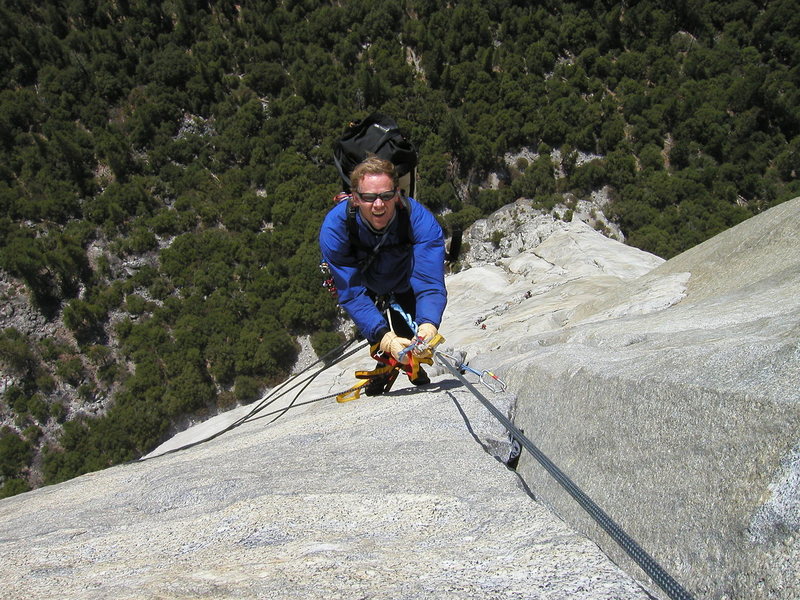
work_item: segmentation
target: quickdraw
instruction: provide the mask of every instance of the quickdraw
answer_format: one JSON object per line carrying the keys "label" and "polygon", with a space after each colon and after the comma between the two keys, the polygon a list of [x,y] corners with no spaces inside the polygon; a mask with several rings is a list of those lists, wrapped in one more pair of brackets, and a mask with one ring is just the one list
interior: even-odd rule
{"label": "quickdraw", "polygon": [[325,278],[322,285],[329,293],[334,300],[338,302],[338,293],[329,265],[325,262],[321,260],[319,267],[322,274]]}
{"label": "quickdraw", "polygon": [[443,352],[438,352],[435,354],[448,358],[453,361],[458,371],[462,373],[468,371],[478,376],[480,382],[491,391],[495,393],[504,392],[507,387],[506,383],[500,379],[497,375],[488,370],[479,371],[465,364],[455,357]]}

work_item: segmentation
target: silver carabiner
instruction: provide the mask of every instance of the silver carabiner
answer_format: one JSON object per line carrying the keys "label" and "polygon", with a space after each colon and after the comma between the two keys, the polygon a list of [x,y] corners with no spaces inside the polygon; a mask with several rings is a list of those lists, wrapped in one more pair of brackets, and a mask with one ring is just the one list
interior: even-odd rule
{"label": "silver carabiner", "polygon": [[480,382],[491,391],[495,393],[504,392],[507,387],[506,383],[500,379],[497,375],[488,370],[479,371],[473,368],[452,356],[443,352],[436,352],[450,359],[454,362],[456,370],[463,373],[467,371],[477,376]]}
{"label": "silver carabiner", "polygon": [[[479,381],[492,392],[497,393],[504,392],[506,389],[506,383],[502,381],[499,377],[490,371],[485,370],[480,373]],[[494,383],[490,382],[489,379],[490,377]]]}

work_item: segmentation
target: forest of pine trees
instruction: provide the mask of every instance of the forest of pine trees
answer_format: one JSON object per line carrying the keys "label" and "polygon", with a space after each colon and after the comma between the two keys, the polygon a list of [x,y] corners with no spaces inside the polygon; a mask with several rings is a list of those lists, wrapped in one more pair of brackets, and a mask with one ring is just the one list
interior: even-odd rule
{"label": "forest of pine trees", "polygon": [[[338,185],[331,147],[348,122],[378,110],[394,116],[420,151],[418,195],[450,232],[522,196],[546,210],[569,194],[582,199],[605,186],[611,193],[610,213],[632,245],[668,258],[763,210],[800,194],[800,14],[791,0],[660,1],[368,0],[243,0],[239,3],[193,0],[81,0],[30,2],[0,0],[0,267],[5,278],[23,284],[38,312],[70,330],[70,339],[38,338],[11,327],[1,331],[0,498],[138,457],[150,450],[182,419],[252,401],[265,387],[285,378],[298,356],[297,335],[310,335],[318,352],[339,344],[336,307],[320,284],[317,232]],[[86,404],[102,398],[107,409],[93,419],[63,402],[67,391]],[[502,157],[526,147],[540,158],[508,166]],[[498,174],[500,187],[487,188],[488,174]]]}

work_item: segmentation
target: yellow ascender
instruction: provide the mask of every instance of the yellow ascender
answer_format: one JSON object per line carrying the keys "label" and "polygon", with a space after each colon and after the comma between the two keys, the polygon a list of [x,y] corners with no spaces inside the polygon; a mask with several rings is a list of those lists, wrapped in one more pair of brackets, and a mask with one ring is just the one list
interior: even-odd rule
{"label": "yellow ascender", "polygon": [[402,369],[411,380],[416,379],[421,364],[433,365],[432,350],[445,339],[438,333],[434,338],[420,349],[421,341],[417,340],[404,350],[404,354],[416,349],[417,353],[411,352],[409,363],[401,363],[393,357],[382,353],[375,344],[371,349],[372,358],[383,364],[375,369],[368,371],[364,370],[356,371],[355,377],[361,380],[355,386],[336,396],[336,401],[340,403],[348,402],[359,398],[363,387],[370,382],[373,378],[390,374],[385,387],[383,391],[388,391]]}

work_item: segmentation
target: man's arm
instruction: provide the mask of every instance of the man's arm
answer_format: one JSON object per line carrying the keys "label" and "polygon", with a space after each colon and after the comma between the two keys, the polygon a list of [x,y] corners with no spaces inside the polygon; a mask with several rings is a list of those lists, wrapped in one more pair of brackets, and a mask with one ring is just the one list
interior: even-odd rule
{"label": "man's arm", "polygon": [[444,281],[445,253],[444,234],[435,217],[427,208],[412,200],[412,214],[411,231],[413,242],[413,265],[410,283],[416,298],[416,313],[415,318],[418,324],[429,323],[439,327],[447,301],[447,294]]}
{"label": "man's arm", "polygon": [[353,320],[358,328],[370,343],[378,343],[388,328],[386,321],[368,295],[359,269],[358,262],[350,243],[345,219],[346,207],[337,206],[327,214],[320,231],[319,241],[323,258],[328,265],[338,292],[339,302]]}

